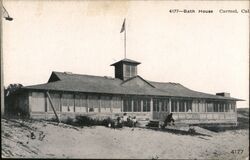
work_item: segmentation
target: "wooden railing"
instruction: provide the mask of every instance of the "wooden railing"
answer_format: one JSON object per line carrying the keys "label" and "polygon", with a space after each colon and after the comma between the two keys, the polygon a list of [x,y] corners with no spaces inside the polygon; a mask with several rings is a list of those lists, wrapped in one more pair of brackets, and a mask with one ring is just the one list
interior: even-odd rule
{"label": "wooden railing", "polygon": [[229,119],[237,119],[237,116],[235,112],[206,112],[196,113],[180,112],[173,112],[173,118],[180,120],[182,119],[199,120],[212,120]]}
{"label": "wooden railing", "polygon": [[[236,112],[194,112],[196,113],[192,112],[172,112],[173,114],[173,118],[177,121],[189,120],[191,121],[195,120],[193,121],[237,121],[237,116]],[[156,120],[163,120],[166,118],[167,114],[166,112],[153,112],[152,118]]]}

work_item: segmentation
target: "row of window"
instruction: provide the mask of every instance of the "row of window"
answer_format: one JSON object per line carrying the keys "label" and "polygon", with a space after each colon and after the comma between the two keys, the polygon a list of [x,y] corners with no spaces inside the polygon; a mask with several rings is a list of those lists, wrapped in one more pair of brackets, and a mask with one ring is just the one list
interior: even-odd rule
{"label": "row of window", "polygon": [[[69,112],[117,112],[121,112],[122,105],[122,101],[120,97],[114,96],[115,97],[107,96],[101,96],[100,98],[97,96],[93,96],[79,95],[75,95],[75,98],[73,94],[61,94],[63,95],[58,94],[50,93],[50,95],[54,108],[56,111]],[[53,111],[53,110],[50,103],[48,98],[45,98],[45,93],[33,92],[31,101],[32,105],[32,110],[40,112],[41,111]],[[101,99],[101,101],[98,100]]]}
{"label": "row of window", "polygon": [[[53,105],[56,111],[69,112],[106,112],[121,111],[122,107],[122,102],[123,100],[123,112],[150,112],[151,101],[150,98],[139,98],[135,99],[129,98],[122,99],[121,97],[115,96],[114,97],[108,96],[100,96],[102,97],[94,96],[78,95],[68,94],[62,94],[61,98],[60,95],[51,93],[50,96],[52,100]],[[185,100],[177,100],[171,99],[171,112],[226,112],[235,111],[235,103],[206,102],[205,101],[201,102]],[[33,107],[34,111],[53,111],[50,104],[48,100],[49,99],[45,100],[45,93],[37,93],[33,92],[31,96],[35,98],[32,103],[34,103]],[[170,110],[169,103],[169,99],[153,99],[153,112],[169,112]]]}
{"label": "row of window", "polygon": [[192,111],[192,101],[182,101],[172,100],[171,103],[171,112],[188,112]]}
{"label": "row of window", "polygon": [[[193,102],[190,100],[172,100],[171,103],[171,112],[226,112],[235,111],[235,104],[218,102],[209,103],[201,102]],[[133,99],[135,100],[130,99],[126,99],[122,101],[124,102],[124,107],[123,111],[126,112],[150,112],[150,99]],[[169,112],[169,101],[165,99],[153,99],[153,111],[156,112]]]}
{"label": "row of window", "polygon": [[171,112],[234,112],[236,104],[235,103],[231,103],[215,102],[201,102],[193,101],[195,102],[189,101],[182,101],[172,100],[171,105]]}
{"label": "row of window", "polygon": [[133,99],[135,100],[129,99],[124,99],[123,102],[123,112],[150,112],[150,99]]}

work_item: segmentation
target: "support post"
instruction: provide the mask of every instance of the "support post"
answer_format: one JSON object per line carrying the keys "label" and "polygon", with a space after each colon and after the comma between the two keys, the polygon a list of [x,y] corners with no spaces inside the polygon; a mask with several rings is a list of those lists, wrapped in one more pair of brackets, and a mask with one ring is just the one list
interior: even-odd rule
{"label": "support post", "polygon": [[205,100],[204,102],[205,108],[205,112],[207,112],[207,104]]}
{"label": "support post", "polygon": [[122,107],[121,105],[122,109],[121,107],[121,112],[124,112],[124,98],[122,97],[121,99],[121,103]]}
{"label": "support post", "polygon": [[99,108],[98,109],[100,114],[101,110],[101,95],[98,96],[99,102]]}
{"label": "support post", "polygon": [[73,101],[74,99],[73,103],[74,101],[73,111],[76,112],[76,108],[75,110],[76,106],[76,100],[75,99],[76,95],[74,93],[73,95]]}
{"label": "support post", "polygon": [[225,106],[226,104],[224,102],[223,107],[224,111],[223,109],[224,119],[226,119]]}
{"label": "support post", "polygon": [[204,100],[205,110],[206,118],[208,121],[207,113],[208,115],[207,110],[207,104],[209,104],[205,101]]}
{"label": "support post", "polygon": [[134,111],[134,101],[135,100],[131,99],[131,104],[132,114]]}
{"label": "support post", "polygon": [[179,112],[179,101],[177,101],[177,112]]}
{"label": "support post", "polygon": [[151,119],[153,119],[153,98],[151,98],[150,101],[150,107]]}
{"label": "support post", "polygon": [[171,98],[169,98],[169,113],[171,113]]}
{"label": "support post", "polygon": [[49,101],[51,105],[51,107],[55,115],[58,122],[59,124],[60,122],[59,118],[54,108],[50,95],[48,91],[46,93],[48,97]]}
{"label": "support post", "polygon": [[62,112],[62,93],[59,94],[60,98],[60,112]]}
{"label": "support post", "polygon": [[[187,112],[186,105],[186,101],[184,101],[184,112]],[[185,115],[186,115],[186,114],[185,113]]]}
{"label": "support post", "polygon": [[86,110],[87,114],[89,112],[89,108],[88,110],[89,106],[89,97],[90,96],[86,95],[86,99],[87,103]]}
{"label": "support post", "polygon": [[34,105],[30,102],[32,102],[32,92],[29,92],[28,95],[29,106],[28,110],[30,114],[32,111],[32,105]]}
{"label": "support post", "polygon": [[112,114],[113,108],[113,96],[110,97],[111,102],[110,111]]}
{"label": "support post", "polygon": [[141,99],[140,103],[141,101],[141,112],[143,112],[143,100]]}
{"label": "support post", "polygon": [[[45,97],[44,95],[45,99],[45,112],[49,111],[48,110],[48,106],[46,93],[45,91],[44,93]],[[29,103],[30,103],[30,102],[29,101]]]}

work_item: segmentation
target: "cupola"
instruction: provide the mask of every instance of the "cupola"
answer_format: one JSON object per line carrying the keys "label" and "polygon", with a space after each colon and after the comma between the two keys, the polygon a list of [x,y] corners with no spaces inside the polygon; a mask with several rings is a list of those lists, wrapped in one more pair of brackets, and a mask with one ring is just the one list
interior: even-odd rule
{"label": "cupola", "polygon": [[126,80],[132,77],[137,76],[137,65],[138,65],[141,63],[139,62],[125,58],[126,59],[123,59],[113,64],[110,65],[115,67],[115,78],[118,78],[122,80]]}

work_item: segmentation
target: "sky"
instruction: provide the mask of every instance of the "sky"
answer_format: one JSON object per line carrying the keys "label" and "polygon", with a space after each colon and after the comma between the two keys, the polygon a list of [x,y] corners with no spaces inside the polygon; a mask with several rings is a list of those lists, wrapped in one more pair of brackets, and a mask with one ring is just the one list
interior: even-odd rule
{"label": "sky", "polygon": [[[111,64],[124,58],[124,34],[120,32],[124,17],[126,20],[127,42],[127,58],[142,62],[138,67],[138,74],[146,80],[179,83],[193,90],[214,94],[218,92],[228,92],[234,97],[246,100],[242,102],[237,102],[238,107],[249,107],[249,13],[241,13],[242,9],[249,9],[249,1],[144,1],[81,1],[77,0],[67,1],[46,0],[42,1],[18,0],[4,0],[4,5],[14,20],[10,22],[3,20],[3,53],[4,85],[7,86],[12,83],[20,83],[25,86],[43,83],[47,82],[52,71],[66,71],[81,74],[104,76],[114,76],[114,69]],[[197,10],[202,9],[213,10],[213,14],[185,13],[170,13],[169,9],[192,9]],[[219,13],[219,9],[228,10],[238,9],[238,13]]]}

